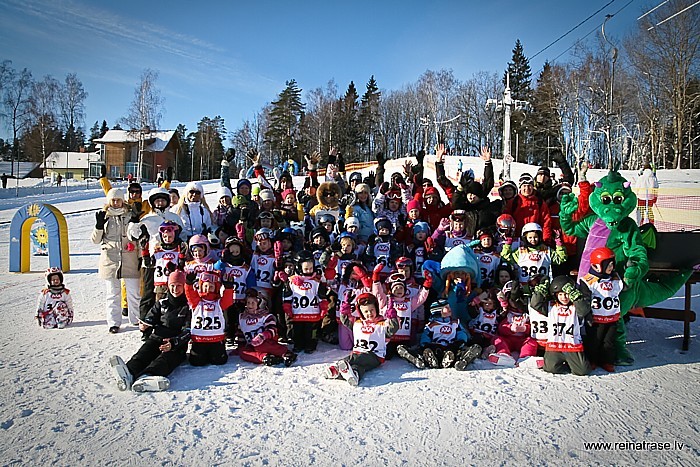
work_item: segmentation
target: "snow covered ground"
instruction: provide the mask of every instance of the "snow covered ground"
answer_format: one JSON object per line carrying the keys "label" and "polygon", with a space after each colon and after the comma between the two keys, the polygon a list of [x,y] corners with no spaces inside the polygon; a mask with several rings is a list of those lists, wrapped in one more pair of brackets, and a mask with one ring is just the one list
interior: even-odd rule
{"label": "snow covered ground", "polygon": [[[43,273],[9,274],[7,261],[0,263],[0,318],[5,330],[0,336],[0,465],[15,465],[460,465],[492,463],[514,465],[666,464],[697,465],[700,454],[698,414],[700,410],[700,346],[697,323],[693,323],[689,352],[681,352],[682,322],[631,319],[628,343],[637,363],[611,374],[598,370],[588,377],[554,376],[538,370],[500,369],[479,361],[471,371],[417,370],[402,360],[392,360],[368,374],[357,389],[341,381],[327,381],[320,376],[324,364],[342,357],[345,353],[323,343],[315,354],[303,355],[292,368],[271,368],[245,363],[233,356],[223,367],[195,368],[185,364],[173,372],[171,389],[164,393],[140,394],[118,392],[106,360],[115,353],[126,359],[141,345],[137,328],[127,326],[117,335],[108,334],[104,318],[103,283],[97,277],[98,247],[89,241],[95,214],[89,212],[67,216],[72,271],[64,278],[74,297],[75,323],[64,330],[41,330],[33,319],[36,296],[44,283]],[[104,199],[100,190],[0,199],[0,221],[10,220],[16,208],[32,200],[47,200],[66,212],[100,208]],[[584,441],[683,443],[668,451],[585,449]],[[8,258],[9,224],[0,225],[0,257]],[[42,271],[48,265],[45,256],[32,258],[32,271]],[[700,286],[693,287],[693,309],[700,311]],[[682,298],[673,298],[665,305],[682,308]],[[204,189],[214,191],[214,182]]]}

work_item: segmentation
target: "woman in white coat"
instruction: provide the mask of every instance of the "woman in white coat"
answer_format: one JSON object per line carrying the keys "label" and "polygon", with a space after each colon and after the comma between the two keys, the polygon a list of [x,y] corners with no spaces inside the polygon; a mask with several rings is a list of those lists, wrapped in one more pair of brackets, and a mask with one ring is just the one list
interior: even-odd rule
{"label": "woman in white coat", "polygon": [[186,186],[183,194],[175,208],[174,212],[179,215],[182,221],[183,229],[181,236],[182,240],[188,241],[193,235],[200,234],[206,235],[212,231],[213,233],[211,211],[208,206],[205,199],[202,185],[197,182],[189,182]]}
{"label": "woman in white coat", "polygon": [[111,188],[107,194],[107,203],[104,208],[96,213],[96,224],[91,237],[93,243],[102,245],[98,269],[98,276],[106,281],[106,308],[107,322],[110,333],[117,333],[122,323],[121,290],[121,279],[125,281],[128,307],[128,317],[131,324],[137,325],[139,316],[140,288],[140,276],[138,266],[138,247],[137,240],[128,235],[128,225],[132,215],[131,211],[125,203],[124,198],[125,192],[121,189]]}

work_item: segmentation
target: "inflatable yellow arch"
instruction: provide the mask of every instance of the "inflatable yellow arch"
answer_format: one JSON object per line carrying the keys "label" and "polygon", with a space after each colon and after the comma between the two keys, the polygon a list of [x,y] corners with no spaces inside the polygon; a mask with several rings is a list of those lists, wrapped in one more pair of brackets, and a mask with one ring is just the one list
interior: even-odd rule
{"label": "inflatable yellow arch", "polygon": [[45,223],[48,233],[49,267],[59,267],[64,272],[70,271],[70,261],[68,241],[68,231],[66,222],[62,213],[52,205],[39,203],[22,206],[15,214],[11,222],[10,231],[10,263],[9,272],[30,272],[30,247],[31,243],[30,234],[31,227],[36,219],[40,219]]}

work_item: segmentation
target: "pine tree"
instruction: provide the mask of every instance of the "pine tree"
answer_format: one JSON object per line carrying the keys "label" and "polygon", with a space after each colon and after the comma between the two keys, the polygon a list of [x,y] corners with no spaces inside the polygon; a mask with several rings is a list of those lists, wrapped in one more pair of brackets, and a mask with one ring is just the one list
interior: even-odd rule
{"label": "pine tree", "polygon": [[175,171],[179,178],[183,180],[192,180],[191,166],[192,162],[192,143],[190,138],[188,138],[188,130],[184,124],[179,124],[176,128],[176,134],[179,141],[182,152],[177,159],[177,165]]}
{"label": "pine tree", "polygon": [[96,147],[97,146],[93,143],[95,139],[99,139],[102,135],[100,133],[100,129],[99,122],[95,121],[94,125],[92,126],[90,130],[90,134],[88,150],[91,152],[95,151]]}
{"label": "pine tree", "polygon": [[102,137],[106,134],[109,129],[106,120],[103,120],[102,124],[100,128],[100,137]]}
{"label": "pine tree", "polygon": [[[503,81],[504,87],[507,83],[507,77],[509,81],[512,99],[517,100],[529,101],[532,93],[531,82],[531,72],[529,61],[525,55],[523,47],[518,38],[512,53],[512,60],[508,64],[507,70],[504,74]],[[511,122],[513,157],[517,157],[520,160],[524,160],[529,135],[525,126],[525,115],[519,112],[513,112]],[[514,145],[517,140],[517,147]]]}
{"label": "pine tree", "polygon": [[556,86],[555,69],[546,61],[537,81],[537,87],[532,93],[531,99],[532,111],[526,120],[532,139],[532,162],[536,164],[549,165],[553,154],[562,152],[563,142],[562,124],[560,112],[560,97]]}
{"label": "pine tree", "polygon": [[196,132],[195,147],[195,158],[199,159],[200,169],[199,173],[195,172],[195,178],[202,179],[207,179],[218,175],[219,171],[219,165],[224,153],[223,141],[226,134],[226,129],[224,125],[224,118],[217,116],[213,118],[203,117],[198,124],[198,131]]}
{"label": "pine tree", "polygon": [[338,101],[339,112],[339,116],[336,128],[336,145],[340,153],[344,154],[346,162],[351,162],[357,160],[359,151],[359,144],[361,140],[358,113],[358,101],[359,97],[356,89],[353,81],[351,81],[346,92],[345,96]]}
{"label": "pine tree", "polygon": [[376,151],[381,146],[377,143],[381,135],[380,128],[380,102],[381,94],[373,74],[366,86],[366,91],[361,100],[360,109],[359,120],[362,142],[362,148],[366,154],[368,154],[372,160]]}
{"label": "pine tree", "polygon": [[508,64],[508,68],[504,74],[503,81],[504,87],[506,84],[506,77],[510,75],[510,87],[513,99],[522,100],[529,100],[532,91],[531,84],[531,69],[529,64],[529,60],[525,56],[523,46],[518,38],[512,53],[512,60]]}
{"label": "pine tree", "polygon": [[303,117],[304,105],[301,100],[301,90],[297,85],[296,81],[293,79],[286,82],[286,88],[278,95],[278,99],[272,102],[272,108],[269,114],[269,122],[268,129],[264,135],[269,144],[272,151],[276,153],[278,161],[290,157],[297,159],[297,143],[301,136],[301,122]]}

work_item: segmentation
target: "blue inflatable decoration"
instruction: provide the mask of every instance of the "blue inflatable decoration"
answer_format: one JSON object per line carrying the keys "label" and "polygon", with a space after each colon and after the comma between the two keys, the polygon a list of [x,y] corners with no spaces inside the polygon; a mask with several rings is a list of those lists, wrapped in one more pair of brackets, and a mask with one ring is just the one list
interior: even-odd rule
{"label": "blue inflatable decoration", "polygon": [[45,227],[48,234],[49,266],[58,268],[67,273],[70,269],[70,262],[67,225],[64,217],[60,211],[52,205],[39,203],[35,203],[24,206],[17,211],[12,220],[10,228],[10,259],[9,272],[30,272],[31,246],[32,242],[30,233],[35,220],[40,219],[45,223]]}

